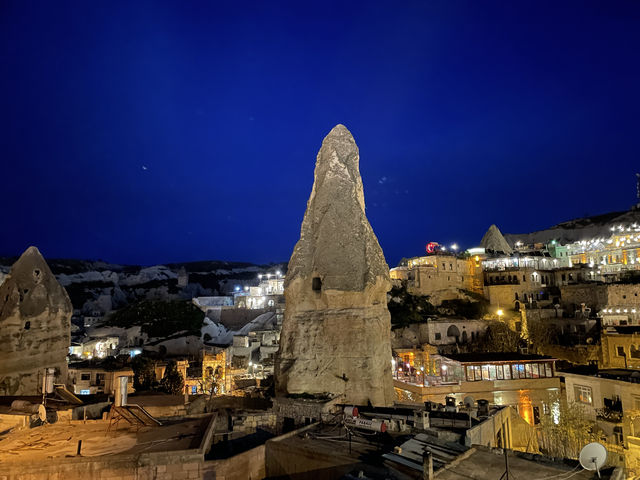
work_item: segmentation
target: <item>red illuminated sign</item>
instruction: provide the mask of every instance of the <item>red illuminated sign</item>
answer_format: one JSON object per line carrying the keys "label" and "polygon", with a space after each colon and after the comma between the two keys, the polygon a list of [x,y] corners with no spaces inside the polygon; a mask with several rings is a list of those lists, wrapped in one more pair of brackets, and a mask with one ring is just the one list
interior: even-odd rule
{"label": "red illuminated sign", "polygon": [[429,253],[434,253],[439,245],[437,242],[431,242],[426,245],[426,252]]}

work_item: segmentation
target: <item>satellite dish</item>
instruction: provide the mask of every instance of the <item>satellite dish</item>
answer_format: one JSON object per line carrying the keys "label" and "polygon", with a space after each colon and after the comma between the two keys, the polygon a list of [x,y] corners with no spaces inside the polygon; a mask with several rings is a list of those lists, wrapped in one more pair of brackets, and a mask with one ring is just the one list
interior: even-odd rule
{"label": "satellite dish", "polygon": [[463,401],[464,405],[468,408],[473,408],[475,405],[475,400],[473,396],[469,395],[463,399]]}
{"label": "satellite dish", "polygon": [[603,445],[597,442],[592,442],[585,446],[581,451],[579,457],[580,464],[584,469],[592,471],[595,470],[599,473],[600,468],[605,464],[607,457],[607,450]]}

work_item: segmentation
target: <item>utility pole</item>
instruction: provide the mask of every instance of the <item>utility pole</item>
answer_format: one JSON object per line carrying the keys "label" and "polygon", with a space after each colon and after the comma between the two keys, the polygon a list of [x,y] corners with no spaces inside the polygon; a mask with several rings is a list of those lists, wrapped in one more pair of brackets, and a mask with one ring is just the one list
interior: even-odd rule
{"label": "utility pole", "polygon": [[505,480],[509,480],[509,469],[508,452],[507,448],[503,448],[504,457],[505,461],[505,471],[500,478],[500,480],[505,479]]}

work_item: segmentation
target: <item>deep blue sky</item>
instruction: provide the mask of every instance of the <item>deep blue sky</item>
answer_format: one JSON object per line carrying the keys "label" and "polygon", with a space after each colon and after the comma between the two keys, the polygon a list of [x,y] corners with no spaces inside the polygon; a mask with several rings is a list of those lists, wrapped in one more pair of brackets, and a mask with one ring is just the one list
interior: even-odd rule
{"label": "deep blue sky", "polygon": [[426,241],[457,242],[465,248],[477,244],[491,222],[510,233],[531,231],[582,215],[626,209],[635,202],[635,171],[640,170],[640,2],[467,2],[446,0],[439,2],[171,2],[4,2],[0,3],[0,157],[2,161],[0,254],[16,254],[34,243],[49,257],[100,258],[116,262],[141,263],[213,259],[265,262],[287,260],[295,243],[313,179],[315,157],[323,137],[338,122],[352,131],[360,148],[367,214],[391,265],[404,256],[422,254]]}

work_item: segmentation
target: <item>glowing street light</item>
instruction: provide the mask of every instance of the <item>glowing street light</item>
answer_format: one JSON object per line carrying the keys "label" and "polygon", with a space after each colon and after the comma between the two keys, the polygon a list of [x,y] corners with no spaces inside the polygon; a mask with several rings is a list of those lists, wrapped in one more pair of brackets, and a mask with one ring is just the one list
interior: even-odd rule
{"label": "glowing street light", "polygon": [[454,243],[451,247],[452,250],[457,251],[459,247],[458,246],[458,245]]}
{"label": "glowing street light", "polygon": [[502,309],[498,309],[496,313],[497,313],[498,317],[501,318],[504,314],[503,310]]}

